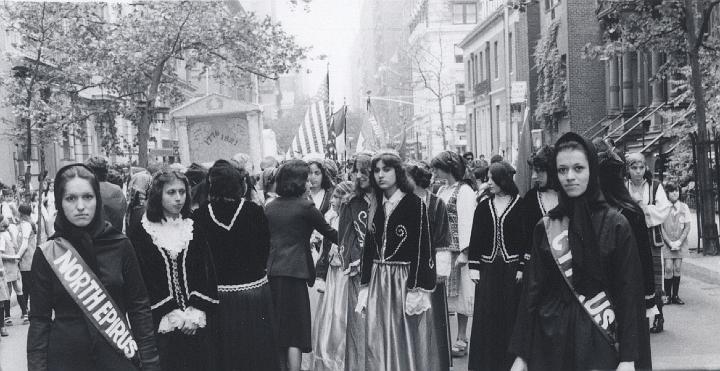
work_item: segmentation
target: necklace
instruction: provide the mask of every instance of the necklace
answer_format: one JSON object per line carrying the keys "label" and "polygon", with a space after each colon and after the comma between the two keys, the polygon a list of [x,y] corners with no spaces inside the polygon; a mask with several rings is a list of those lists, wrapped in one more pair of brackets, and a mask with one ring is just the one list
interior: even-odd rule
{"label": "necklace", "polygon": [[229,231],[230,231],[236,220],[242,207],[244,204],[245,200],[243,198],[235,212],[233,217],[229,225],[223,224],[222,222],[218,221],[213,211],[212,204],[208,205],[211,218],[217,225]]}

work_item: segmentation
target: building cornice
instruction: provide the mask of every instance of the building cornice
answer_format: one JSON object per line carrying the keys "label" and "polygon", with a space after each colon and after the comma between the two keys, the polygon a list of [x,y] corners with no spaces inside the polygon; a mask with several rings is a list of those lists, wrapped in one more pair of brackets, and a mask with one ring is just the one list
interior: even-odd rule
{"label": "building cornice", "polygon": [[469,43],[475,40],[478,35],[494,24],[497,19],[501,19],[503,15],[504,11],[504,7],[500,7],[492,13],[484,20],[480,23],[460,42],[458,44],[459,47],[464,49]]}

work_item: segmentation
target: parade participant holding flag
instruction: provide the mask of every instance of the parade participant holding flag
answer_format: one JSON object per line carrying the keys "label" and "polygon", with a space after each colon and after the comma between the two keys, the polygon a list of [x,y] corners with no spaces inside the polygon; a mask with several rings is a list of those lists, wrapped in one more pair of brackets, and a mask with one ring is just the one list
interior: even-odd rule
{"label": "parade participant holding flag", "polygon": [[560,182],[559,205],[548,213],[534,228],[532,253],[523,278],[524,285],[509,351],[516,356],[512,370],[577,370],[600,369],[634,370],[634,361],[638,360],[639,313],[643,308],[641,265],[633,232],[627,220],[614,208],[609,207],[600,189],[598,162],[594,147],[576,133],[566,133],[557,142],[552,171],[556,171]]}
{"label": "parade participant holding flag", "polygon": [[32,306],[27,346],[28,370],[159,370],[159,358],[154,336],[153,323],[149,300],[132,244],[127,238],[104,220],[98,182],[91,170],[80,163],[63,167],[56,175],[54,192],[56,204],[60,205],[55,223],[55,234],[35,252],[31,269],[34,281]]}

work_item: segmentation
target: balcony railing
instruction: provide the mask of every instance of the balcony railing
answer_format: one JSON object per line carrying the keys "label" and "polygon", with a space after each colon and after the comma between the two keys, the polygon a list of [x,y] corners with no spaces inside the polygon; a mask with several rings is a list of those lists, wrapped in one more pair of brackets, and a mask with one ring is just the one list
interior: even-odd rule
{"label": "balcony railing", "polygon": [[480,95],[488,93],[490,90],[490,81],[488,80],[484,80],[474,85],[474,96],[476,97]]}

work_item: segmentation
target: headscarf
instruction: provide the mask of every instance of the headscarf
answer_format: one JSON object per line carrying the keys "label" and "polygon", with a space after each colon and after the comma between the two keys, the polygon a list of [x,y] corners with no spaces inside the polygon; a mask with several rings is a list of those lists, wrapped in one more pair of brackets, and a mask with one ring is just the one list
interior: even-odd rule
{"label": "headscarf", "polygon": [[[57,215],[54,224],[55,233],[50,238],[52,239],[62,237],[69,241],[93,271],[97,271],[97,263],[96,252],[94,246],[96,241],[103,240],[120,239],[124,238],[122,234],[114,229],[110,224],[105,221],[102,210],[103,210],[99,183],[93,171],[88,167],[79,163],[64,166],[59,170],[55,177],[54,184],[54,195],[57,208]],[[67,183],[61,185],[64,173],[76,167],[83,168],[94,175],[92,179],[87,179],[90,183],[96,198],[96,204],[94,216],[91,222],[86,227],[78,227],[74,225],[67,219],[62,206],[62,201]]]}
{"label": "headscarf", "polygon": [[573,259],[573,286],[578,293],[592,297],[606,287],[607,281],[599,252],[599,247],[597,242],[600,237],[593,226],[592,213],[608,207],[600,188],[598,159],[594,146],[577,133],[569,132],[560,137],[555,145],[556,151],[553,161],[553,170],[557,172],[557,155],[565,150],[560,147],[569,142],[576,142],[583,148],[588,161],[590,174],[586,191],[578,197],[570,198],[561,186],[559,194],[559,205],[548,213],[549,217],[553,219],[557,219],[567,216],[569,220],[569,243]]}

